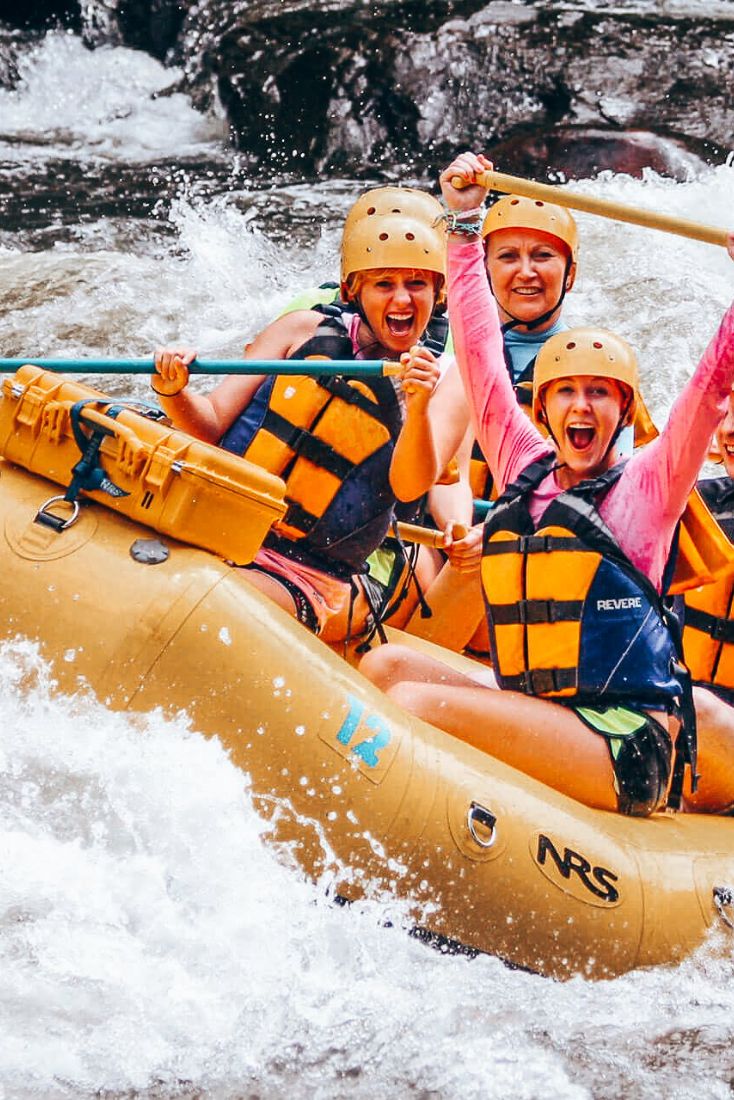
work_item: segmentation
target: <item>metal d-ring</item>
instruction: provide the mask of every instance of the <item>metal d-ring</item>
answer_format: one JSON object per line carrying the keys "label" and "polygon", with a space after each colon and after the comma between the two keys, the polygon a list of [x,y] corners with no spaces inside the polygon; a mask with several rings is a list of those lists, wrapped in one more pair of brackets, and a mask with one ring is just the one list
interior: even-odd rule
{"label": "metal d-ring", "polygon": [[[486,850],[490,848],[495,844],[497,837],[497,818],[490,810],[475,801],[472,801],[467,814],[467,827],[472,838],[478,846]],[[476,825],[480,825],[489,832],[489,836],[481,836],[476,829]]]}
{"label": "metal d-ring", "polygon": [[[50,498],[42,504],[34,518],[34,522],[50,527],[58,532],[68,529],[78,518],[80,511],[80,506],[77,500],[69,501],[61,494]],[[61,502],[72,507],[71,515],[67,519],[54,515],[48,509],[54,504]]]}
{"label": "metal d-ring", "polygon": [[[719,915],[726,926],[734,931],[734,892],[734,888],[717,886],[713,888],[713,900]],[[731,913],[725,912],[727,908],[733,911]]]}

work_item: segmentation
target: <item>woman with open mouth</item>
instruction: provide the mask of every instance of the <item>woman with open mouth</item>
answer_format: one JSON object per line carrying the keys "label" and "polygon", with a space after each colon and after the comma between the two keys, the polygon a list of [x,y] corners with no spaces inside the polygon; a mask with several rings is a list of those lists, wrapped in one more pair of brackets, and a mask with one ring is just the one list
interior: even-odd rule
{"label": "woman with open mouth", "polygon": [[[449,226],[449,306],[457,356],[477,436],[501,495],[484,528],[481,573],[497,692],[428,658],[391,645],[366,655],[363,670],[409,710],[589,806],[642,816],[679,802],[686,765],[695,773],[695,734],[690,687],[670,618],[661,597],[675,531],[734,382],[734,308],[729,310],[658,438],[623,463],[617,450],[620,431],[634,420],[638,389],[635,353],[623,339],[598,328],[571,329],[549,338],[537,358],[533,383],[534,412],[549,432],[546,439],[519,408],[504,361],[498,309],[487,284],[480,238],[485,190],[480,177],[491,165],[484,157],[463,152],[440,177]],[[728,247],[734,259],[734,233]]]}
{"label": "woman with open mouth", "polygon": [[405,360],[400,381],[392,377],[230,376],[206,396],[189,389],[189,366],[197,355],[193,348],[171,347],[157,350],[151,385],[175,425],[206,441],[216,443],[285,478],[287,513],[276,523],[245,577],[325,641],[334,642],[363,633],[383,597],[367,574],[366,559],[380,544],[390,526],[396,501],[414,501],[428,490],[440,473],[427,410],[441,372],[431,348],[419,345],[444,294],[446,237],[439,201],[407,187],[388,209],[362,195],[347,218],[342,241],[341,301],[281,315],[248,345],[244,358],[271,360],[316,358]]}

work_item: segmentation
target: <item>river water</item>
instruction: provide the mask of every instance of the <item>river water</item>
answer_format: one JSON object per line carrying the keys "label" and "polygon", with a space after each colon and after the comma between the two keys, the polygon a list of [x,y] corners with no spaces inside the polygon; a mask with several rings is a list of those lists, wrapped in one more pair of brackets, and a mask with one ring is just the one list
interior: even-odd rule
{"label": "river water", "polygon": [[[57,697],[50,672],[27,641],[0,647],[0,1097],[236,1097],[597,1098],[731,1098],[734,1093],[734,957],[707,948],[687,963],[594,984],[578,979],[562,984],[507,969],[495,959],[440,955],[405,935],[400,908],[374,903],[347,910],[331,906],[324,886],[306,882],[267,845],[267,828],[252,807],[246,782],[215,741],[204,741],[182,716],[113,714],[88,696]],[[54,32],[23,57],[22,81],[14,91],[0,91],[0,342],[3,355],[146,355],[159,342],[181,337],[211,356],[232,356],[299,289],[337,272],[338,224],[359,186],[349,179],[317,184],[250,177],[225,144],[224,124],[196,114],[183,96],[163,94],[173,76],[146,55],[115,47],[88,52],[74,36]],[[599,321],[629,337],[640,351],[645,397],[660,423],[734,293],[734,267],[719,248],[581,216],[581,276],[566,309],[570,322]],[[687,182],[607,176],[577,185],[586,191],[721,225],[731,222],[734,167],[728,163]],[[144,382],[119,379],[109,385],[116,393],[147,396]]]}

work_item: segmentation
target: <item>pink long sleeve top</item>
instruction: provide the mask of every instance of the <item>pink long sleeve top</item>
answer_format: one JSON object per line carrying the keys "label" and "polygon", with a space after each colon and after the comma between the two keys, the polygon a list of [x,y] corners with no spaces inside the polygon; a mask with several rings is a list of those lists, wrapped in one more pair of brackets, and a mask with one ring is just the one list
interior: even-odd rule
{"label": "pink long sleeve top", "polygon": [[[712,435],[726,411],[728,397],[734,381],[734,304],[728,311],[693,374],[673,406],[667,424],[658,438],[630,458],[620,479],[605,496],[598,510],[628,558],[660,589],[675,530],[707,453]],[[471,410],[475,433],[500,493],[533,461],[554,450],[519,407],[504,361],[502,339],[496,305],[489,288],[481,244],[450,237],[448,267],[448,299],[456,356]],[[552,471],[529,499],[530,514],[536,524],[551,501],[563,491]]]}

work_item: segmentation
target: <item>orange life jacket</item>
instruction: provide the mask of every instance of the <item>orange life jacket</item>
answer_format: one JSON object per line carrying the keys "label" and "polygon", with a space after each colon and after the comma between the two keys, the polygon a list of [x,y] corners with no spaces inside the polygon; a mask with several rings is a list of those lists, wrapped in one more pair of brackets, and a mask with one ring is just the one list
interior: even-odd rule
{"label": "orange life jacket", "polygon": [[[402,425],[402,414],[393,381],[389,378],[281,376],[266,378],[250,403],[221,440],[221,445],[285,479],[288,508],[283,519],[274,524],[265,544],[290,553],[297,547],[300,558],[348,575],[363,570],[366,557],[382,542],[391,522],[395,500],[388,478],[394,447]],[[347,321],[354,315],[342,303],[317,307],[326,316],[312,337],[291,357],[349,359],[354,357]]]}
{"label": "orange life jacket", "polygon": [[[685,624],[683,638],[685,660],[695,681],[716,687],[723,696],[730,692],[734,703],[734,571],[728,571],[713,582],[685,592]],[[698,482],[698,489],[707,506],[730,541],[734,543],[734,481],[728,477]]]}

